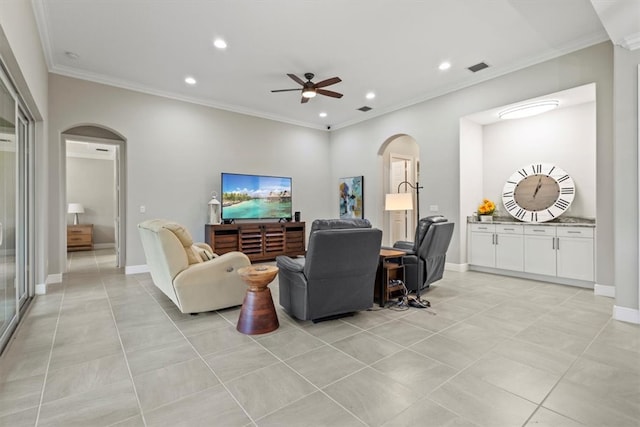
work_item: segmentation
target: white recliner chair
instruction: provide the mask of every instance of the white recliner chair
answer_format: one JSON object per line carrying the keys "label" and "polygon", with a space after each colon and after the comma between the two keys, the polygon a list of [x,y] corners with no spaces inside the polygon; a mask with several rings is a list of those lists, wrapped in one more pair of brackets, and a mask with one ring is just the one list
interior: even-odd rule
{"label": "white recliner chair", "polygon": [[182,313],[197,313],[241,305],[246,292],[246,285],[236,271],[251,264],[249,258],[241,252],[230,252],[219,256],[213,253],[211,247],[205,243],[194,243],[190,234],[183,226],[171,221],[160,219],[143,221],[138,226],[147,262],[154,284],[175,303]]}

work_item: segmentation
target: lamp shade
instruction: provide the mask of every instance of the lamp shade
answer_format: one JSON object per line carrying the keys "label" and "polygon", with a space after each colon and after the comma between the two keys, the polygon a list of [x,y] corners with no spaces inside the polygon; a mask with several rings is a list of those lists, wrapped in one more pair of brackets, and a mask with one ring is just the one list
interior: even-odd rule
{"label": "lamp shade", "polygon": [[79,203],[69,203],[68,206],[68,213],[76,214],[77,213],[85,213],[83,205]]}
{"label": "lamp shade", "polygon": [[413,195],[410,193],[393,193],[391,194],[386,194],[385,201],[385,210],[389,211],[406,210],[413,210]]}

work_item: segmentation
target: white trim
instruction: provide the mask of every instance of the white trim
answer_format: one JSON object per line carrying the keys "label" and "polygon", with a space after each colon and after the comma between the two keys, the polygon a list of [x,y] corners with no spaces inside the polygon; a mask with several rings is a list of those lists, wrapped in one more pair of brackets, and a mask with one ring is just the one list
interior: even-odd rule
{"label": "white trim", "polygon": [[594,284],[594,295],[599,296],[603,296],[613,298],[615,298],[615,286]]}
{"label": "white trim", "polygon": [[46,280],[46,284],[62,283],[62,274],[60,273],[56,274],[49,274]]}
{"label": "white trim", "polygon": [[636,324],[640,324],[640,310],[614,305],[613,310],[613,319],[617,320]]}
{"label": "white trim", "polygon": [[150,271],[148,266],[145,264],[146,265],[126,266],[125,267],[125,275],[138,274],[143,273],[147,273]]}
{"label": "white trim", "polygon": [[637,49],[640,48],[640,33],[635,33],[626,36],[622,38],[620,42],[620,46],[628,50],[632,51]]}
{"label": "white trim", "polygon": [[113,243],[96,243],[93,245],[94,249],[111,249],[115,248],[115,242],[111,242]]}
{"label": "white trim", "polygon": [[36,284],[35,287],[35,294],[38,295],[42,295],[46,294],[47,288],[47,284],[45,283],[41,284]]}
{"label": "white trim", "polygon": [[461,272],[465,272],[469,270],[469,264],[467,263],[458,264],[450,263],[445,263],[445,270],[452,271]]}

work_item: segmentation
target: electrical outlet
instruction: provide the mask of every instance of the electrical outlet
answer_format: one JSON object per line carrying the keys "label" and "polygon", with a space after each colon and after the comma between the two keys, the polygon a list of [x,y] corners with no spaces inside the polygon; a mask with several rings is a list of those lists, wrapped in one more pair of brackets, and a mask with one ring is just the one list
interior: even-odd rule
{"label": "electrical outlet", "polygon": [[141,205],[139,210],[141,214],[142,213],[146,213],[146,206],[142,205]]}
{"label": "electrical outlet", "polygon": [[430,212],[438,212],[439,210],[439,206],[437,205],[430,205]]}

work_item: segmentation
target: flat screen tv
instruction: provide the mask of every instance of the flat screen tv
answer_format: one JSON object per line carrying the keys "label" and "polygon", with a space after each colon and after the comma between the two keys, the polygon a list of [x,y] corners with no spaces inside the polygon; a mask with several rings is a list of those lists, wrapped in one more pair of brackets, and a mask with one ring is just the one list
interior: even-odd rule
{"label": "flat screen tv", "polygon": [[282,177],[226,173],[221,173],[222,197],[222,208],[221,215],[223,220],[254,219],[269,219],[292,218],[292,179],[288,177]]}

